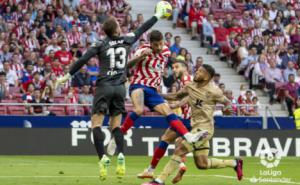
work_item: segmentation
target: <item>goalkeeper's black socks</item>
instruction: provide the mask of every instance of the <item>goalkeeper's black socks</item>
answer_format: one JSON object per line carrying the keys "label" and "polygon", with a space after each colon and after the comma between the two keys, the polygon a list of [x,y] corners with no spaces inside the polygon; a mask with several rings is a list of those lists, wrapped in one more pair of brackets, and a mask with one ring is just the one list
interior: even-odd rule
{"label": "goalkeeper's black socks", "polygon": [[114,129],[113,128],[112,133],[115,139],[116,144],[118,153],[123,153],[124,155],[124,136],[120,128],[121,127],[118,127]]}
{"label": "goalkeeper's black socks", "polygon": [[93,133],[94,145],[96,149],[99,159],[101,160],[102,156],[105,154],[104,145],[105,135],[102,131],[100,127],[96,127],[92,129]]}

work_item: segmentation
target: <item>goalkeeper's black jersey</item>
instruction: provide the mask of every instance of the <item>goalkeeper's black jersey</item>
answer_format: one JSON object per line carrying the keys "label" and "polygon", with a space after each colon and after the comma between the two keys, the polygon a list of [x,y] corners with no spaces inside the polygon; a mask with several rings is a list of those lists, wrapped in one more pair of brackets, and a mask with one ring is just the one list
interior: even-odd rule
{"label": "goalkeeper's black jersey", "polygon": [[97,55],[100,62],[99,65],[100,70],[97,81],[97,85],[118,85],[123,84],[126,80],[126,69],[128,57],[129,52],[132,45],[139,39],[141,35],[154,25],[157,21],[157,18],[153,16],[153,17],[143,24],[142,26],[132,33],[128,34],[128,36],[112,37],[113,38],[106,37],[105,39],[93,44],[82,57],[73,64],[70,69],[70,74],[72,75],[78,71],[81,67],[89,61],[89,59]]}

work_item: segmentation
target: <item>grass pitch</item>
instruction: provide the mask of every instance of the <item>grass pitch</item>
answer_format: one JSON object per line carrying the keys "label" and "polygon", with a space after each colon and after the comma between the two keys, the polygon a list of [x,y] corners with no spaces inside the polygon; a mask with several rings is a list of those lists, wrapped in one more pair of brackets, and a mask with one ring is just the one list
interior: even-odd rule
{"label": "grass pitch", "polygon": [[[145,181],[136,178],[136,174],[140,172],[146,167],[147,167],[150,160],[150,157],[134,156],[129,156],[126,158],[127,168],[127,175],[120,183],[115,175],[115,170],[116,158],[112,158],[108,179],[105,181],[100,181],[98,177],[98,169],[96,156],[0,156],[0,185],[112,185],[116,184],[125,185],[139,185]],[[238,182],[235,177],[235,172],[231,169],[222,169],[201,171],[196,169],[194,166],[192,158],[188,158],[187,162],[188,170],[183,180],[177,184],[182,185],[237,185],[270,184],[278,185],[281,184],[300,184],[300,160],[296,158],[288,158],[290,157],[282,159],[278,167],[270,169],[269,170],[260,164],[260,158],[245,158],[244,167],[244,173],[245,177],[243,181]],[[290,182],[277,182],[259,183],[254,181],[260,178],[267,178],[273,180],[276,178],[285,179],[290,179]],[[169,158],[165,157],[161,162],[156,171],[157,175],[166,163]],[[169,180],[166,184],[171,184]]]}

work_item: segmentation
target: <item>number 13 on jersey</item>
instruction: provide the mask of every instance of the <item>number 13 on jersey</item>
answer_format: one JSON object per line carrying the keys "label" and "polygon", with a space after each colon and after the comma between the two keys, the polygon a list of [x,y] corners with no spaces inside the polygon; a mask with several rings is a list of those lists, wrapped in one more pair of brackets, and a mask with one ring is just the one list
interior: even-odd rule
{"label": "number 13 on jersey", "polygon": [[[111,57],[110,58],[110,68],[112,69],[116,68],[121,69],[125,68],[126,62],[126,49],[123,47],[120,47],[116,48],[111,48],[107,50],[107,56]],[[119,60],[116,61],[116,57],[118,56]]]}

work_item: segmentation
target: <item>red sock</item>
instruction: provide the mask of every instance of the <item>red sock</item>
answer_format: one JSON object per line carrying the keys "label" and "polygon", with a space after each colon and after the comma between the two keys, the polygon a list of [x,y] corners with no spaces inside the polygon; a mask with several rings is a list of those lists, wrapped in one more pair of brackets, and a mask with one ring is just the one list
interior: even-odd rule
{"label": "red sock", "polygon": [[168,143],[164,142],[165,141],[161,141],[159,144],[159,146],[155,149],[154,154],[152,158],[151,165],[152,168],[155,169],[160,160],[164,155],[168,147]]}
{"label": "red sock", "polygon": [[182,135],[182,136],[189,132],[187,128],[184,126],[183,122],[180,121],[175,114],[171,114],[166,117],[168,122],[171,127],[175,129],[178,133]]}
{"label": "red sock", "polygon": [[130,113],[126,116],[126,117],[121,127],[121,132],[124,134],[126,134],[129,129],[134,125],[135,120],[139,118],[139,115],[138,115],[134,112]]}

